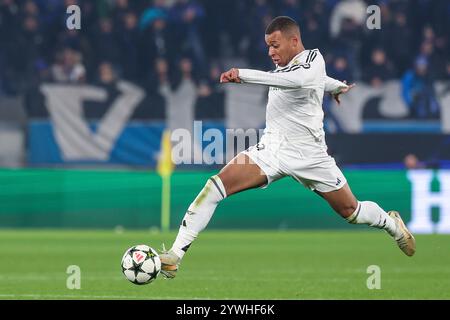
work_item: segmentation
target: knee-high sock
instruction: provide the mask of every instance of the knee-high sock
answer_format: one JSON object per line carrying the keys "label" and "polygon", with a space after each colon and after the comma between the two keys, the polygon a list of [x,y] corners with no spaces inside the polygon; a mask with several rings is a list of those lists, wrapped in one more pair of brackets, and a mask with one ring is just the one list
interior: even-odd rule
{"label": "knee-high sock", "polygon": [[189,207],[183,219],[176,239],[171,249],[180,259],[182,258],[192,243],[203,229],[205,229],[211,218],[219,202],[226,198],[226,193],[225,188],[221,180],[218,176],[214,176],[209,179],[204,187],[193,202]]}
{"label": "knee-high sock", "polygon": [[396,237],[398,236],[398,231],[394,219],[389,216],[379,205],[373,202],[369,201],[358,202],[357,208],[353,214],[346,219],[349,223],[356,224],[366,224],[372,227],[386,230],[391,236]]}

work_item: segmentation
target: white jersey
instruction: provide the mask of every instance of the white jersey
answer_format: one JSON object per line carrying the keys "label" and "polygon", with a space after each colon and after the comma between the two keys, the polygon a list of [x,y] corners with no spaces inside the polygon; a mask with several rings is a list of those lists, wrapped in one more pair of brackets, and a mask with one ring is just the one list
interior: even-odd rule
{"label": "white jersey", "polygon": [[324,137],[323,122],[324,115],[322,106],[324,91],[334,91],[347,85],[342,82],[331,78],[326,75],[324,59],[318,49],[304,50],[296,56],[284,67],[278,67],[273,71],[268,72],[246,69],[239,69],[239,77],[243,83],[261,84],[270,86],[266,114],[266,126],[265,133],[281,135],[285,137],[291,142],[308,140],[312,137],[320,140]]}

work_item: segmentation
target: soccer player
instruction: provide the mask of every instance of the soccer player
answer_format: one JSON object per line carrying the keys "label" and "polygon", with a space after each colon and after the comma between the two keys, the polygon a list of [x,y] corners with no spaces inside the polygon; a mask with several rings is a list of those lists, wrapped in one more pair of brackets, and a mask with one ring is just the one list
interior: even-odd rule
{"label": "soccer player", "polygon": [[275,70],[270,72],[234,68],[221,74],[220,83],[243,83],[264,85],[269,86],[265,131],[258,144],[239,154],[222,169],[219,174],[211,177],[188,209],[182,221],[177,237],[169,251],[164,250],[160,256],[162,264],[162,274],[167,278],[175,277],[180,262],[188,249],[201,231],[205,229],[219,203],[227,197],[245,190],[258,187],[264,187],[277,180],[286,176],[290,176],[325,199],[336,212],[351,224],[365,224],[378,229],[383,229],[394,239],[401,250],[409,257],[415,254],[415,240],[396,211],[385,212],[376,202],[366,201],[358,201],[353,194],[344,176],[332,157],[328,155],[323,126],[323,116],[322,103],[324,91],[331,92],[339,103],[339,94],[348,92],[353,86],[327,77],[324,59],[318,49],[308,50],[304,48],[298,24],[289,17],[281,16],[274,19],[266,29],[265,38],[268,48],[268,54],[276,66]]}

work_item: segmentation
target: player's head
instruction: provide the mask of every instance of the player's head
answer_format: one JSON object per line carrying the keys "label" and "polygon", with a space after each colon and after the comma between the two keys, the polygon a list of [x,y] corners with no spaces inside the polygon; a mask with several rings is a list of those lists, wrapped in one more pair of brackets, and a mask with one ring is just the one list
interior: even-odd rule
{"label": "player's head", "polygon": [[268,54],[276,65],[283,66],[287,65],[292,58],[304,49],[301,39],[300,30],[299,26],[296,21],[289,17],[285,16],[278,16],[268,26],[265,33],[265,40],[269,48]]}

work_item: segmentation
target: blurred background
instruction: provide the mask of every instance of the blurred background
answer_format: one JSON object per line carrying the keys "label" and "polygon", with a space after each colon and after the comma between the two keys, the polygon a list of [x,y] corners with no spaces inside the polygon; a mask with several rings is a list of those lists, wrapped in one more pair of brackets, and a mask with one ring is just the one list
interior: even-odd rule
{"label": "blurred background", "polygon": [[[0,168],[0,222],[3,227],[125,227],[135,228],[160,227],[162,181],[156,172],[164,129],[194,131],[194,121],[201,121],[201,130],[216,129],[225,134],[227,129],[264,129],[267,87],[240,85],[218,85],[219,73],[231,67],[245,67],[266,70],[272,69],[264,38],[265,27],[276,15],[287,15],[299,22],[305,47],[320,49],[326,61],[328,76],[358,84],[337,106],[326,93],[324,101],[325,123],[329,151],[344,170],[356,194],[406,212],[416,229],[425,232],[450,232],[450,218],[442,222],[449,209],[450,196],[428,201],[425,210],[414,209],[420,199],[447,192],[447,170],[450,166],[450,2],[446,0],[277,0],[94,0],[0,0]],[[281,181],[264,194],[252,191],[230,200],[211,227],[254,228],[324,228],[344,227],[325,205],[291,181]],[[171,226],[176,227],[182,215],[208,176],[223,165],[222,164],[179,165],[172,177]],[[66,25],[70,4],[81,7],[81,30],[69,30]],[[380,29],[369,29],[367,24],[369,4],[380,8]],[[226,160],[249,145],[233,147],[232,154],[226,153],[228,138],[216,152]],[[207,147],[209,143],[199,135],[193,149]],[[279,212],[279,201],[285,204],[283,212]],[[299,199],[309,204],[299,207]],[[255,214],[265,218],[254,221]],[[422,186],[414,189],[414,180]],[[414,224],[415,211],[419,220]]]}

